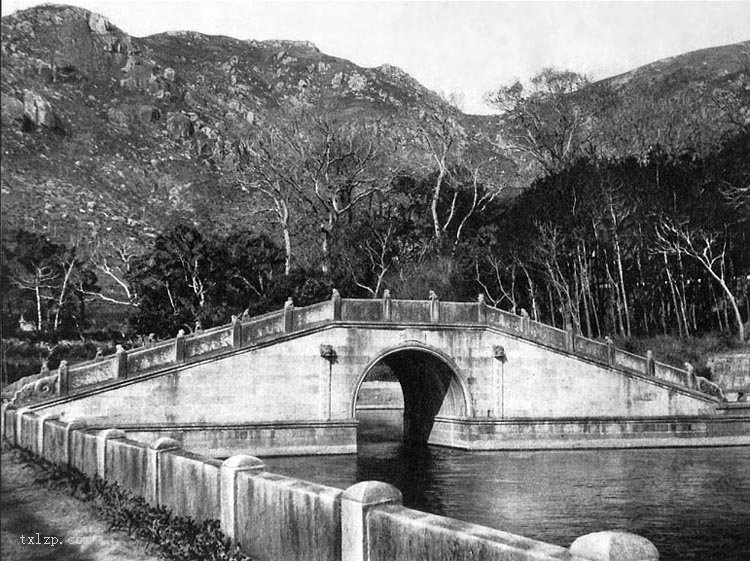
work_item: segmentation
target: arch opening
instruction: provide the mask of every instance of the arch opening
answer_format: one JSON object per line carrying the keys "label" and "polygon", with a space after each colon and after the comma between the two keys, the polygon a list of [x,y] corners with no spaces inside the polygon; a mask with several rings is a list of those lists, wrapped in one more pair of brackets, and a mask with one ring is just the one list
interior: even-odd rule
{"label": "arch opening", "polygon": [[366,439],[401,440],[410,444],[428,444],[437,416],[465,416],[467,412],[467,400],[456,369],[447,360],[433,352],[418,348],[405,348],[390,352],[379,358],[367,369],[357,390],[354,405],[355,416],[360,420],[360,433]]}

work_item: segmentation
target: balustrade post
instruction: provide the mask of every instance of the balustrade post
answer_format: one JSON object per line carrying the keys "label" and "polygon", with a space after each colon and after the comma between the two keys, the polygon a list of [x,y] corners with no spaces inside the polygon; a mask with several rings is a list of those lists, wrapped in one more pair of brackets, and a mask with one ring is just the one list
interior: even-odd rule
{"label": "balustrade post", "polygon": [[258,458],[247,455],[236,455],[229,458],[222,463],[220,470],[220,519],[222,531],[232,542],[236,542],[238,533],[237,508],[237,473],[242,472],[252,472],[261,473],[265,468],[264,463]]}
{"label": "balustrade post", "polygon": [[331,299],[333,316],[334,321],[341,321],[341,298],[340,294],[338,290],[334,288],[332,291],[332,295]]}
{"label": "balustrade post", "polygon": [[614,366],[615,362],[615,346],[613,341],[610,337],[606,337],[605,339],[607,346],[607,360],[609,366]]}
{"label": "balustrade post", "polygon": [[124,431],[114,428],[101,430],[96,436],[97,443],[96,447],[97,459],[97,475],[106,481],[106,457],[107,443],[108,439],[126,438]]}
{"label": "balustrade post", "polygon": [[652,350],[647,350],[646,359],[646,375],[654,377],[655,375],[655,361]]}
{"label": "balustrade post", "polygon": [[48,460],[45,456],[44,445],[44,426],[46,421],[55,419],[59,419],[59,415],[52,413],[44,413],[39,416],[39,421],[37,427],[37,436],[36,453],[39,457],[43,459]]}
{"label": "balustrade post", "polygon": [[283,312],[283,318],[284,332],[289,333],[293,332],[294,328],[294,303],[292,297],[289,297],[284,305]]}
{"label": "balustrade post", "polygon": [[240,348],[242,345],[242,325],[240,320],[238,316],[233,315],[231,328],[232,334],[232,348]]}
{"label": "balustrade post", "polygon": [[145,499],[152,505],[160,505],[160,466],[161,456],[166,452],[179,449],[180,445],[176,440],[166,437],[161,437],[149,445],[147,452],[147,456],[148,468],[147,472],[148,482]]}
{"label": "balustrade post", "polygon": [[115,359],[115,373],[117,379],[121,379],[126,378],[128,374],[127,359],[127,353],[123,346],[118,344],[116,348]]}
{"label": "balustrade post", "polygon": [[530,317],[527,311],[523,308],[521,309],[522,325],[522,333],[528,336],[530,333]]}
{"label": "balustrade post", "polygon": [[401,505],[403,500],[401,492],[395,487],[387,483],[376,481],[364,481],[352,486],[345,490],[341,497],[341,561],[369,561],[369,544],[378,537],[370,537],[367,522],[368,513],[373,509],[385,505]]}
{"label": "balustrade post", "polygon": [[175,362],[178,363],[184,362],[185,358],[185,331],[182,329],[180,329],[177,334],[174,344],[174,348]]}
{"label": "balustrade post", "polygon": [[483,324],[487,324],[487,307],[485,298],[485,294],[479,293],[477,301],[477,319],[478,323]]}
{"label": "balustrade post", "polygon": [[439,299],[437,295],[434,291],[430,291],[429,295],[430,305],[430,319],[431,323],[440,323],[440,303]]}
{"label": "balustrade post", "polygon": [[61,396],[69,394],[69,369],[67,361],[64,360],[60,362],[58,369],[57,386],[57,394]]}
{"label": "balustrade post", "polygon": [[71,441],[72,437],[71,432],[78,429],[82,429],[86,427],[86,423],[85,420],[72,420],[67,422],[64,429],[64,439],[63,443],[64,449],[64,456],[66,460],[66,465],[71,466],[73,465],[73,459],[71,455],[71,448],[72,450]]}
{"label": "balustrade post", "polygon": [[15,410],[14,426],[14,430],[13,445],[15,446],[22,447],[22,432],[23,428],[22,423],[24,414],[32,410],[27,406]]}
{"label": "balustrade post", "polygon": [[565,344],[566,350],[570,353],[575,353],[575,331],[570,325],[565,332]]}
{"label": "balustrade post", "polygon": [[383,321],[389,322],[392,321],[392,300],[391,295],[389,289],[385,289],[383,293],[382,310],[382,315]]}

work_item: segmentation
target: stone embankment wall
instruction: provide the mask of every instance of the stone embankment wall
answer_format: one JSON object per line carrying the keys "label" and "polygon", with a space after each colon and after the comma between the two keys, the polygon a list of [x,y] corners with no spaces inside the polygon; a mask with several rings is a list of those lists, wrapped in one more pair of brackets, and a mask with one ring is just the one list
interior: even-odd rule
{"label": "stone embankment wall", "polygon": [[730,402],[739,399],[746,401],[750,400],[750,350],[728,353],[713,356],[708,359],[707,364],[711,369],[713,381],[724,391]]}
{"label": "stone embankment wall", "polygon": [[90,476],[115,482],[154,505],[166,505],[177,515],[199,520],[219,519],[224,533],[254,559],[261,561],[305,561],[313,559],[321,561],[419,561],[431,559],[484,559],[490,561],[584,561],[657,561],[659,553],[648,540],[636,535],[620,532],[601,532],[581,537],[568,548],[558,546],[452,519],[428,514],[403,507],[400,493],[395,487],[379,482],[362,482],[344,490],[328,487],[267,472],[261,460],[250,456],[234,456],[222,462],[182,451],[174,440],[163,438],[149,444],[129,439],[118,429],[93,430],[81,422],[65,422],[27,410],[4,407],[2,414],[2,435],[9,442],[53,463],[71,466]]}

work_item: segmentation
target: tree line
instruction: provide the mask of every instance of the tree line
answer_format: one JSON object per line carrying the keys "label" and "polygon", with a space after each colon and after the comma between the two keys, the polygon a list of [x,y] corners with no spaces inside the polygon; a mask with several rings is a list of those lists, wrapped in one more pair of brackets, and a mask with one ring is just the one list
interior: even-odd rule
{"label": "tree line", "polygon": [[[239,124],[221,172],[243,198],[248,224],[227,231],[212,221],[197,220],[170,225],[144,249],[120,240],[86,246],[54,243],[37,233],[17,231],[3,235],[3,333],[16,331],[22,314],[27,328],[37,333],[85,335],[92,323],[91,307],[121,310],[129,329],[140,335],[172,336],[177,330],[226,323],[232,314],[253,314],[280,307],[289,295],[299,306],[328,297],[333,286],[347,296],[378,298],[386,288],[397,298],[425,298],[432,289],[443,299],[474,300],[480,292],[495,305],[594,337],[618,334],[627,337],[665,333],[686,336],[713,330],[731,331],[742,340],[750,311],[748,288],[750,273],[750,122],[747,118],[749,89],[740,75],[737,87],[712,93],[713,104],[704,97],[680,97],[661,108],[655,133],[648,131],[648,98],[626,100],[638,110],[625,111],[615,91],[591,86],[580,75],[546,69],[527,86],[512,84],[487,97],[502,112],[493,127],[474,127],[452,106],[435,100],[418,110],[380,114],[341,111],[318,100],[300,100],[271,112],[259,122]],[[702,108],[703,119],[694,119],[696,104]]]}

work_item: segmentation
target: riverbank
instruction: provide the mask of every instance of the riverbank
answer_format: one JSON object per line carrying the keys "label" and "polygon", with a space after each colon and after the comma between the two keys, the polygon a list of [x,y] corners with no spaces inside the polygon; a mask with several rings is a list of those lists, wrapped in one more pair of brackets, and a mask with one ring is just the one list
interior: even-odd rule
{"label": "riverbank", "polygon": [[155,561],[161,558],[151,551],[152,546],[130,537],[125,532],[109,530],[108,526],[99,516],[95,504],[85,502],[70,496],[66,491],[55,487],[49,478],[48,472],[39,465],[24,460],[19,450],[3,447],[1,455],[2,490],[0,494],[2,509],[0,537],[3,558],[18,561],[34,560],[77,561]]}

